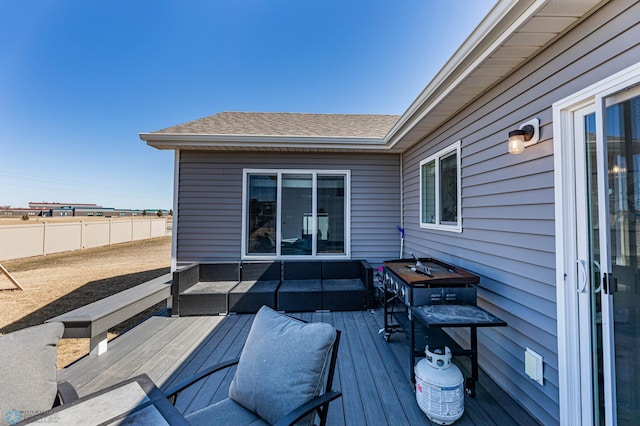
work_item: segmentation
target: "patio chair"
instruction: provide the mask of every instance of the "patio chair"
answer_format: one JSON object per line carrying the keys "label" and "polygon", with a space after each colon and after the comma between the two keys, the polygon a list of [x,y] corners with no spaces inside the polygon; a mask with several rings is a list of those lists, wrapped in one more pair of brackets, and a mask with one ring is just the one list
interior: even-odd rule
{"label": "patio chair", "polygon": [[7,422],[14,423],[37,413],[48,410],[58,405],[69,403],[79,398],[75,390],[68,382],[57,383],[57,345],[64,332],[64,325],[60,323],[49,323],[44,325],[33,326],[0,336],[0,375],[3,383],[0,387],[0,412]]}
{"label": "patio chair", "polygon": [[268,424],[285,425],[296,424],[312,425],[318,413],[320,425],[325,426],[329,403],[342,395],[340,391],[331,390],[341,332],[327,323],[308,323],[277,312],[264,305],[257,313],[239,359],[228,361],[206,369],[195,376],[166,391],[165,395],[174,403],[179,393],[194,383],[207,377],[215,372],[237,364],[236,372],[230,386],[228,398],[185,416],[191,425],[257,425]]}

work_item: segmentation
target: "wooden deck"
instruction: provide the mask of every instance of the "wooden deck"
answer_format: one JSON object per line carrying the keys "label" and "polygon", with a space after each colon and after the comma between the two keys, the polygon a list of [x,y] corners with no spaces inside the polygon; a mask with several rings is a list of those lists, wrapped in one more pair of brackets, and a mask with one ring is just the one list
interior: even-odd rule
{"label": "wooden deck", "polygon": [[[224,316],[171,318],[153,317],[111,342],[107,353],[97,357],[86,357],[59,371],[59,381],[66,380],[75,386],[81,396],[142,373],[147,373],[160,388],[165,389],[202,368],[230,358],[239,356],[253,319],[253,314]],[[382,310],[351,312],[309,313],[293,315],[311,321],[326,321],[343,331],[340,347],[334,387],[342,390],[344,396],[330,405],[328,425],[407,425],[430,424],[417,405],[409,376],[407,339],[400,333],[394,334],[388,344],[378,332],[383,323]],[[538,425],[536,421],[481,371],[475,399],[465,396],[465,414],[455,425]],[[233,370],[216,375],[190,388],[181,395],[175,405],[184,413],[191,412],[226,397]]]}

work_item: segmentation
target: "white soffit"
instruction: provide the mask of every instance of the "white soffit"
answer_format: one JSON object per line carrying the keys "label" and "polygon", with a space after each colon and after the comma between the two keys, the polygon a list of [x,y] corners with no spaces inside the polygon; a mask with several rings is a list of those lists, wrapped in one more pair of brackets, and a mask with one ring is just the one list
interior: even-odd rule
{"label": "white soffit", "polygon": [[400,119],[387,135],[388,145],[394,151],[404,151],[424,138],[477,97],[525,62],[598,5],[605,4],[609,0],[533,0],[525,1],[503,0],[498,2],[492,10]]}

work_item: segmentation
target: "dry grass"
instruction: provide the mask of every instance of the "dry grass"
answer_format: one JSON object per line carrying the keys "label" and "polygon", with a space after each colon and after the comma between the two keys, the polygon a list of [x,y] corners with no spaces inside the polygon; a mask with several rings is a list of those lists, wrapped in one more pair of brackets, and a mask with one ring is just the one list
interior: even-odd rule
{"label": "dry grass", "polygon": [[[25,290],[0,290],[0,335],[34,325],[41,324],[48,319],[149,280],[169,272],[171,237],[162,237],[152,239],[57,254],[1,262]],[[63,367],[88,353],[89,347],[88,339],[63,339],[59,344],[58,367]],[[161,307],[157,306],[111,331],[110,338],[134,325]],[[11,283],[0,273],[0,289],[12,288]]]}

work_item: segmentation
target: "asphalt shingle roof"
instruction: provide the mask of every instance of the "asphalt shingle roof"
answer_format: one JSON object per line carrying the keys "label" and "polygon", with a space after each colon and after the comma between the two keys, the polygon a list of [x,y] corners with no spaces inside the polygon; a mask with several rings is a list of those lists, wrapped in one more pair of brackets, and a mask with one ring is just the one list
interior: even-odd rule
{"label": "asphalt shingle roof", "polygon": [[399,115],[368,115],[334,114],[278,113],[227,112],[222,112],[217,114],[153,132],[159,134],[223,135],[274,136],[325,137],[348,138],[383,138],[400,117]]}

